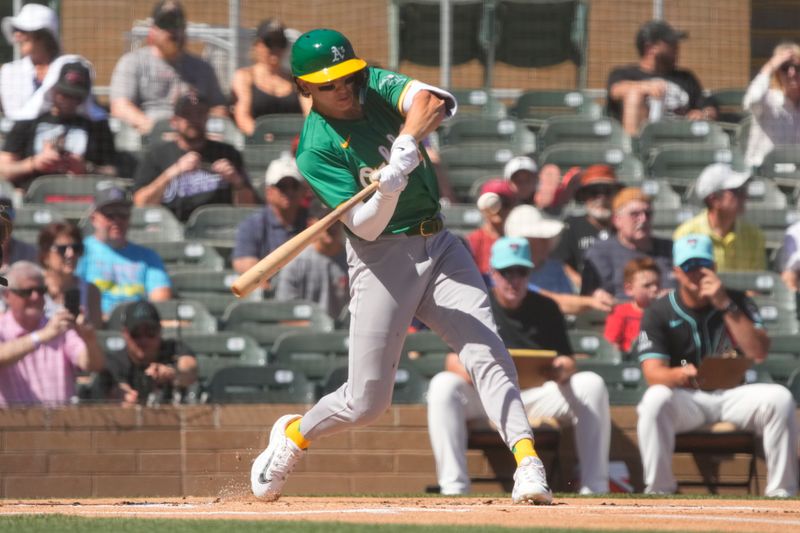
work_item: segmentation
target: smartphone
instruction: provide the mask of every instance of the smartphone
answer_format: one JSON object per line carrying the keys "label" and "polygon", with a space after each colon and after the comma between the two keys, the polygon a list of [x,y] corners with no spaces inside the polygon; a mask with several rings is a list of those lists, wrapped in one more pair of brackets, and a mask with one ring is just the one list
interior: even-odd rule
{"label": "smartphone", "polygon": [[73,316],[77,317],[80,312],[80,290],[77,288],[70,288],[65,292],[64,297],[64,306]]}

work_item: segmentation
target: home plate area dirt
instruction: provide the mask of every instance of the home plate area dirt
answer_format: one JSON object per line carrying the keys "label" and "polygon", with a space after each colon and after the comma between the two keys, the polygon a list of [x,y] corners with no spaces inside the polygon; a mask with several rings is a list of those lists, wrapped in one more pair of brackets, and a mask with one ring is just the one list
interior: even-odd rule
{"label": "home plate area dirt", "polygon": [[277,502],[265,503],[248,497],[228,498],[135,499],[125,500],[101,499],[77,500],[0,500],[0,516],[27,514],[57,514],[93,517],[125,517],[156,518],[324,521],[382,524],[387,523],[432,525],[489,525],[493,526],[624,530],[731,531],[785,532],[800,529],[800,501],[757,500],[556,498],[552,507],[513,506],[508,498],[432,498],[285,497]]}

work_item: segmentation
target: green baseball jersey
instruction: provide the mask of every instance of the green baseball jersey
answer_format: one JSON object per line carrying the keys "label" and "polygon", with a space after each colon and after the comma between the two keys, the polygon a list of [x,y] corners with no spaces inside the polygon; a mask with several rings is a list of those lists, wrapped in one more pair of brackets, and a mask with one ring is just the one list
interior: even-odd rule
{"label": "green baseball jersey", "polygon": [[[404,96],[413,80],[402,74],[375,68],[369,68],[367,85],[362,91],[363,118],[356,120],[343,120],[326,117],[313,110],[306,119],[301,135],[296,158],[299,169],[314,191],[327,206],[333,208],[350,198],[369,183],[372,172],[390,159],[390,149],[405,119],[400,108]],[[396,209],[384,233],[401,233],[418,224],[421,220],[435,216],[439,209],[439,192],[435,171],[425,151],[422,147],[423,161],[409,176],[408,185],[401,194]]]}

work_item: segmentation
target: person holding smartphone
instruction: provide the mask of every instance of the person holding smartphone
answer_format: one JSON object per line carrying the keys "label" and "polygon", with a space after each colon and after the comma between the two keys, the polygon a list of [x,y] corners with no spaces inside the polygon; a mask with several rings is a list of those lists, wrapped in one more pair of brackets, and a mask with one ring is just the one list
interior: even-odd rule
{"label": "person holding smartphone", "polygon": [[38,240],[39,262],[44,267],[47,292],[45,296],[45,315],[52,316],[58,309],[65,308],[74,316],[84,315],[87,321],[97,329],[102,328],[101,295],[97,286],[74,275],[79,258],[83,255],[83,239],[81,231],[73,222],[55,222],[41,229]]}

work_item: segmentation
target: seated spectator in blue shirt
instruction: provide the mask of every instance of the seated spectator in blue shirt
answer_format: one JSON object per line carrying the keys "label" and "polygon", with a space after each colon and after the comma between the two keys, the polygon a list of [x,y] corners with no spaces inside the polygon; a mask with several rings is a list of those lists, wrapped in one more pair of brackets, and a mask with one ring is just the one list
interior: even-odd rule
{"label": "seated spectator in blue shirt", "polygon": [[163,301],[172,298],[171,283],[161,259],[155,251],[128,241],[127,236],[130,220],[132,204],[129,192],[116,185],[98,189],[91,218],[95,233],[84,240],[84,254],[78,266],[77,275],[85,280],[94,284],[100,289],[102,313],[107,316],[115,306],[121,303],[147,299],[151,301]]}
{"label": "seated spectator in blue shirt", "polygon": [[232,254],[232,264],[235,271],[243,273],[276,248],[306,228],[307,213],[303,205],[306,196],[307,188],[294,160],[289,158],[281,158],[273,161],[268,168],[266,173],[265,194],[267,205],[260,211],[242,221],[237,230],[235,245]]}

